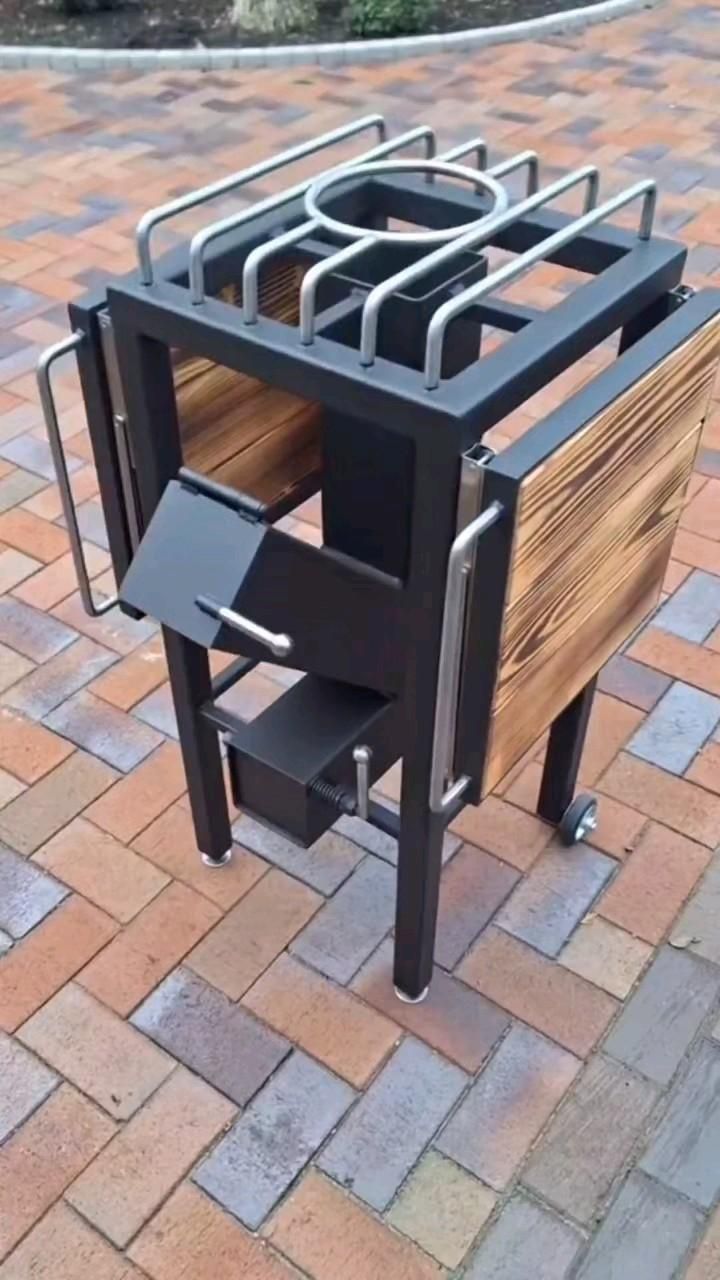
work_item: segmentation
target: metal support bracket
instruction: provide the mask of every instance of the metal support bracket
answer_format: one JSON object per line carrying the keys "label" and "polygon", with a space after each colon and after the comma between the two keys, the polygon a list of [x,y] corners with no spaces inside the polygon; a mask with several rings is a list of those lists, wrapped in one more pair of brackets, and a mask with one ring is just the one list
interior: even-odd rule
{"label": "metal support bracket", "polygon": [[45,350],[39,358],[36,374],[42,408],[70,543],[71,552],[82,603],[87,614],[92,617],[100,617],[118,604],[118,596],[110,597],[98,604],[94,600],[83,547],[52,387],[51,371],[55,361],[76,350],[83,343],[84,335],[76,330],[72,335]]}

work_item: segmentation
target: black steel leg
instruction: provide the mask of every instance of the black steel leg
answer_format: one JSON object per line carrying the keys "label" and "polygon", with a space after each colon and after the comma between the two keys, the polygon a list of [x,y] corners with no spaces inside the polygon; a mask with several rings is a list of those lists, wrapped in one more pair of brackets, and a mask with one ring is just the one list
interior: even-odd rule
{"label": "black steel leg", "polygon": [[581,691],[552,724],[547,748],[537,809],[539,816],[552,823],[558,825],[573,799],[596,682],[594,678]]}
{"label": "black steel leg", "polygon": [[178,725],[180,741],[197,844],[206,864],[220,866],[229,859],[232,839],[218,733],[202,716],[199,709],[211,696],[211,677],[207,650],[168,628],[163,628],[166,657]]}
{"label": "black steel leg", "polygon": [[447,443],[441,451],[435,443],[438,453],[426,459],[427,466],[418,464],[415,479],[410,585],[415,605],[413,640],[408,656],[406,684],[403,764],[396,911],[394,980],[397,994],[413,1001],[422,997],[431,981],[444,831],[448,815],[430,810],[430,790],[436,695],[442,624],[442,607],[429,607],[428,601],[443,601],[449,549],[456,532],[457,508],[458,458]]}
{"label": "black steel leg", "polygon": [[427,805],[427,788],[422,797],[407,795],[410,790],[417,789],[417,780],[412,778],[412,763],[405,758],[399,848],[395,940],[394,982],[398,995],[413,1001],[422,998],[431,980],[432,974],[445,820],[443,815],[432,813]]}

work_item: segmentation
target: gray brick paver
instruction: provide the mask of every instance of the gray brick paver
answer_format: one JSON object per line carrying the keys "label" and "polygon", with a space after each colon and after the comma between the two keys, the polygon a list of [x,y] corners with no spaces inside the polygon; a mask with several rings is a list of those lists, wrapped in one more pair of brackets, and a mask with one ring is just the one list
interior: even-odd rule
{"label": "gray brick paver", "polygon": [[395,877],[391,867],[370,855],[313,918],[292,944],[290,950],[311,966],[338,982],[347,984],[391,927],[394,915]]}
{"label": "gray brick paver", "polygon": [[519,1194],[509,1202],[486,1235],[464,1274],[464,1280],[568,1280],[572,1266],[584,1243],[580,1232],[543,1207]]}
{"label": "gray brick paver", "polygon": [[258,1021],[200,978],[184,969],[178,969],[156,988],[130,1019],[133,1024],[152,1038],[161,1046],[240,1105],[245,1104],[261,1086],[290,1050],[290,1045],[284,1038]]}
{"label": "gray brick paver", "polygon": [[409,1039],[403,1042],[333,1138],[318,1162],[322,1169],[377,1210],[386,1208],[404,1178],[469,1082],[465,1073],[420,1042]]}
{"label": "gray brick paver", "polygon": [[641,1161],[641,1167],[668,1186],[685,1195],[707,1210],[720,1192],[720,1048],[702,1040],[692,1055],[687,1073],[679,1081],[672,1092],[669,1107]]}
{"label": "gray brick paver", "polygon": [[[15,940],[21,938],[33,928],[68,895],[69,889],[39,868],[0,844],[0,927]],[[0,1075],[0,1090],[2,1087],[2,1079]]]}
{"label": "gray brick paver", "polygon": [[615,1023],[605,1043],[607,1053],[662,1085],[668,1084],[696,1033],[720,991],[720,970],[685,951],[667,947],[660,952]]}
{"label": "gray brick paver", "polygon": [[720,621],[720,578],[701,570],[695,569],[654,616],[653,624],[691,642],[702,643]]}
{"label": "gray brick paver", "polygon": [[570,935],[617,866],[612,859],[582,843],[570,849],[553,845],[543,854],[527,876],[516,887],[496,918],[496,924],[549,956],[557,956]]}
{"label": "gray brick paver", "polygon": [[524,1184],[554,1205],[580,1222],[589,1223],[610,1190],[613,1180],[629,1156],[659,1097],[659,1089],[610,1059],[597,1055],[588,1064],[577,1084],[551,1121],[548,1129],[533,1153],[522,1177]]}
{"label": "gray brick paver", "polygon": [[587,1255],[577,1273],[575,1280],[673,1280],[676,1270],[687,1252],[702,1222],[700,1213],[679,1196],[637,1172],[633,1172],[625,1183],[593,1240]]}
{"label": "gray brick paver", "polygon": [[349,1085],[297,1050],[280,1068],[195,1173],[195,1181],[251,1229],[257,1228],[327,1136],[339,1122],[356,1095]]}
{"label": "gray brick paver", "polygon": [[519,1024],[513,1027],[437,1140],[437,1148],[496,1189],[501,1190],[506,1186],[520,1162],[579,1070],[580,1062],[573,1055],[529,1028]]}
{"label": "gray brick paver", "polygon": [[654,709],[632,737],[626,748],[630,753],[672,773],[682,774],[711,735],[720,721],[720,698],[677,680],[660,700]]}
{"label": "gray brick paver", "polygon": [[0,1032],[0,1143],[4,1141],[50,1093],[59,1081],[59,1076],[14,1039]]}

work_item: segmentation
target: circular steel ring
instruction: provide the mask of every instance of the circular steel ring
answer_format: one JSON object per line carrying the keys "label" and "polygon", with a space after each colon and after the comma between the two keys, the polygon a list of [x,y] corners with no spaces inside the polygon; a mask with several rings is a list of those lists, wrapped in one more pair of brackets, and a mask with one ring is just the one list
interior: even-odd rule
{"label": "circular steel ring", "polygon": [[[509,205],[509,197],[502,184],[488,173],[438,159],[393,160],[346,166],[323,175],[311,184],[305,195],[305,207],[308,218],[315,220],[328,231],[350,240],[369,239],[424,247],[446,243],[466,233],[480,229],[486,221],[506,210]],[[399,173],[413,172],[457,178],[469,182],[481,192],[489,194],[493,201],[492,206],[480,218],[444,229],[413,232],[397,232],[390,230],[378,230],[360,227],[340,221],[323,212],[319,205],[319,198],[333,186],[350,178]]]}

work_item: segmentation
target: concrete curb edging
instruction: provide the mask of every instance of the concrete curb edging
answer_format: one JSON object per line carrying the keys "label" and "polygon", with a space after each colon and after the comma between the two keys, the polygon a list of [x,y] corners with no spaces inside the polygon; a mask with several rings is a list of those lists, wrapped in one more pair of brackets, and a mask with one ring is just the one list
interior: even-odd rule
{"label": "concrete curb edging", "polygon": [[513,23],[444,34],[363,41],[241,48],[214,48],[166,50],[89,49],[68,47],[0,45],[0,69],[46,68],[64,70],[142,69],[146,70],[185,69],[210,70],[240,68],[284,67],[312,64],[331,66],[403,59],[441,53],[466,51],[484,46],[528,39],[599,24],[638,10],[651,8],[661,0],[602,0],[598,3]]}

